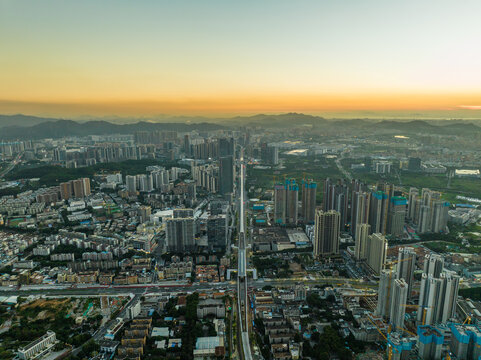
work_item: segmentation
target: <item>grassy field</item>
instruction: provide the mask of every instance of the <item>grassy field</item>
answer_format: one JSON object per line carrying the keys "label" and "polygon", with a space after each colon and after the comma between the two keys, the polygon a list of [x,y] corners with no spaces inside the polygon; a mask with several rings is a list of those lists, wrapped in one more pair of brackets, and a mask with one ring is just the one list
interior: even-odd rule
{"label": "grassy field", "polygon": [[146,159],[144,160],[129,160],[121,162],[101,163],[89,167],[73,168],[66,168],[58,166],[53,166],[49,165],[30,168],[26,168],[15,170],[6,177],[10,180],[35,178],[39,178],[39,184],[49,186],[58,184],[67,181],[83,177],[92,177],[95,173],[119,171],[124,175],[132,175],[144,173],[147,166],[158,165],[168,168],[175,166],[179,166],[176,162],[153,159]]}
{"label": "grassy field", "polygon": [[[417,173],[395,170],[390,174],[377,174],[370,172],[355,172],[351,171],[352,176],[361,180],[369,184],[373,184],[381,180],[391,183],[397,186],[404,186],[407,191],[409,187],[426,188],[442,192],[446,200],[452,202],[460,202],[456,199],[456,195],[462,195],[472,197],[481,198],[481,179],[473,178],[453,178],[448,188],[449,181],[446,174],[435,174]],[[348,159],[342,159],[342,163],[346,170],[350,171],[351,164],[361,162],[361,159]]]}
{"label": "grassy field", "polygon": [[[476,254],[481,252],[481,225],[471,224],[465,227],[450,225],[450,234],[425,234],[421,235],[422,240],[433,240],[435,241],[424,242],[424,246],[434,251],[442,253],[467,253]],[[464,238],[469,241],[469,244],[464,244],[458,236],[461,232]]]}
{"label": "grassy field", "polygon": [[[350,171],[353,177],[361,180],[367,184],[374,184],[380,181],[384,181],[398,186],[402,186],[408,191],[409,187],[426,188],[442,192],[445,200],[452,203],[461,202],[455,198],[458,195],[481,198],[481,179],[463,178],[453,178],[449,186],[448,177],[444,174],[435,174],[417,173],[395,170],[390,174],[377,174],[370,172],[353,172],[349,170],[352,163],[359,163],[361,159],[343,159],[342,164],[346,170]],[[288,156],[281,159],[282,165],[274,168],[261,169],[257,169],[253,166],[248,167],[248,172],[247,183],[248,187],[252,186],[263,191],[273,188],[275,183],[282,182],[287,178],[295,178],[299,183],[303,179],[312,179],[318,183],[317,201],[322,202],[322,181],[328,177],[336,179],[342,176],[335,163],[334,159],[329,159],[322,156],[314,157],[304,157]]]}
{"label": "grassy field", "polygon": [[461,192],[465,195],[481,198],[481,179],[471,178],[454,178],[452,180],[450,188],[457,191]]}
{"label": "grassy field", "polygon": [[477,254],[481,252],[481,246],[473,246],[467,247],[459,244],[439,241],[440,242],[434,242],[424,243],[424,246],[428,248],[433,251],[440,253],[464,253]]}

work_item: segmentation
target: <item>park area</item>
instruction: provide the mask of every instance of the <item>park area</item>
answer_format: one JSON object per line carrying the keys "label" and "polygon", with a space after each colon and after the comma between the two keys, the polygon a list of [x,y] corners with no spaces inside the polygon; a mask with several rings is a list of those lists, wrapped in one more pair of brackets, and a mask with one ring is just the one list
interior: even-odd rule
{"label": "park area", "polygon": [[[1,306],[0,359],[12,359],[16,350],[45,334],[49,330],[54,331],[59,342],[56,346],[56,351],[66,348],[82,346],[82,351],[90,352],[96,350],[97,345],[89,345],[92,332],[110,319],[111,314],[102,311],[99,298],[89,298],[85,297],[79,298],[24,298],[18,297],[17,306],[6,308]],[[111,299],[112,311],[115,311],[115,304],[122,305],[124,299]]]}

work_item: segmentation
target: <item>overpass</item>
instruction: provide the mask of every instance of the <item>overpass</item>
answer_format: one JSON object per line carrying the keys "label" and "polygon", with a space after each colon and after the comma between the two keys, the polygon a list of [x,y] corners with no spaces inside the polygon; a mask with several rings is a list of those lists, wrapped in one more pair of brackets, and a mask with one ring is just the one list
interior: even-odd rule
{"label": "overpass", "polygon": [[[246,269],[246,273],[247,277],[250,273],[252,276],[253,280],[257,280],[258,279],[257,274],[257,269],[255,268],[248,268]],[[236,273],[237,275],[238,269],[236,268],[234,269],[227,269],[226,280],[229,281],[230,281],[232,277],[232,273]]]}
{"label": "overpass", "polygon": [[245,167],[243,153],[243,149],[241,149],[240,156],[240,172],[239,211],[239,236],[238,259],[237,294],[237,304],[240,323],[240,328],[241,338],[240,336],[241,348],[239,351],[242,359],[251,360],[252,356],[249,334],[249,314],[248,287],[247,266],[246,245],[245,222],[245,212],[244,203],[246,202],[244,189],[245,177]]}

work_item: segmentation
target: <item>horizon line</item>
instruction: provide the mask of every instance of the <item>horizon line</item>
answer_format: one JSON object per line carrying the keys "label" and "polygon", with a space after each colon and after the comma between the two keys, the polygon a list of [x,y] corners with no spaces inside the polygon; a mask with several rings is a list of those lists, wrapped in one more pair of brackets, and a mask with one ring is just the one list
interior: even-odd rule
{"label": "horizon line", "polygon": [[[402,116],[393,114],[390,116],[380,114],[380,111],[368,111],[374,113],[370,116],[366,114],[358,114],[355,116],[350,116],[349,112],[331,112],[339,114],[338,116],[329,117],[318,114],[304,112],[290,111],[288,112],[270,112],[236,115],[219,116],[162,114],[121,116],[113,114],[111,115],[101,115],[99,116],[86,114],[74,116],[50,115],[44,115],[24,113],[20,112],[14,113],[0,113],[0,116],[15,116],[32,117],[42,119],[47,119],[50,121],[71,121],[78,122],[103,121],[113,123],[117,121],[122,121],[126,123],[141,122],[154,123],[169,122],[176,123],[176,120],[185,120],[180,122],[188,122],[194,119],[207,122],[211,121],[234,120],[237,118],[249,119],[257,116],[284,116],[288,115],[312,117],[329,121],[342,120],[369,120],[376,121],[380,120],[423,121],[481,121],[481,116],[469,118],[467,117],[457,117],[425,116],[428,114],[409,114],[407,113]],[[339,116],[341,113],[345,116]]]}

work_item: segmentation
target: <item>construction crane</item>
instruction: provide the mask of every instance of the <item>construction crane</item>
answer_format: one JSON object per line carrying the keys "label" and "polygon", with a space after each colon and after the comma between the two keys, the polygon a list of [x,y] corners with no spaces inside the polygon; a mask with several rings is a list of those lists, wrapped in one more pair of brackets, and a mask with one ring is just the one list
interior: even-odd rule
{"label": "construction crane", "polygon": [[[400,330],[405,332],[413,336],[417,336],[418,335],[402,327],[397,327],[397,329],[395,330]],[[391,324],[389,324],[388,329],[388,333],[389,335],[392,331],[392,328]]]}
{"label": "construction crane", "polygon": [[392,359],[393,349],[393,345],[389,339],[384,334],[373,320],[368,316],[368,320],[375,326],[377,330],[386,341],[388,349],[388,360],[390,360]]}
{"label": "construction crane", "polygon": [[399,330],[401,330],[411,335],[416,337],[418,335],[404,328],[399,328]]}
{"label": "construction crane", "polygon": [[390,262],[386,263],[385,266],[390,266],[391,268],[393,264],[394,265],[400,262],[406,261],[410,261],[413,259],[409,257],[410,258],[406,258],[401,260],[397,260]]}
{"label": "construction crane", "polygon": [[[369,321],[375,326],[377,330],[387,342],[388,350],[388,360],[391,360],[393,352],[394,347],[394,351],[398,351],[389,339],[389,335],[390,335],[392,331],[392,327],[389,323],[388,330],[388,337],[385,336],[383,332],[382,332],[374,321],[372,321],[370,317],[368,317]],[[406,329],[402,327],[398,327],[398,330],[405,332],[416,338],[417,334]],[[419,305],[403,304],[401,304],[401,306],[406,307],[419,307]]]}
{"label": "construction crane", "polygon": [[467,322],[468,325],[471,324],[471,320],[472,320],[471,316],[468,315],[463,323],[464,326]]}
{"label": "construction crane", "polygon": [[[407,261],[409,261],[413,258],[404,258],[406,259],[398,260],[397,260],[384,264],[384,268],[387,268],[385,267],[389,266],[391,270],[392,270],[392,266],[392,265],[396,264],[400,262]],[[387,293],[387,294],[388,299],[391,295],[392,274],[392,271],[391,272],[389,274],[389,279]],[[387,301],[386,304],[386,308],[387,310],[388,303]]]}
{"label": "construction crane", "polygon": [[402,307],[411,308],[418,308],[419,306],[420,305],[410,304],[401,304]]}

